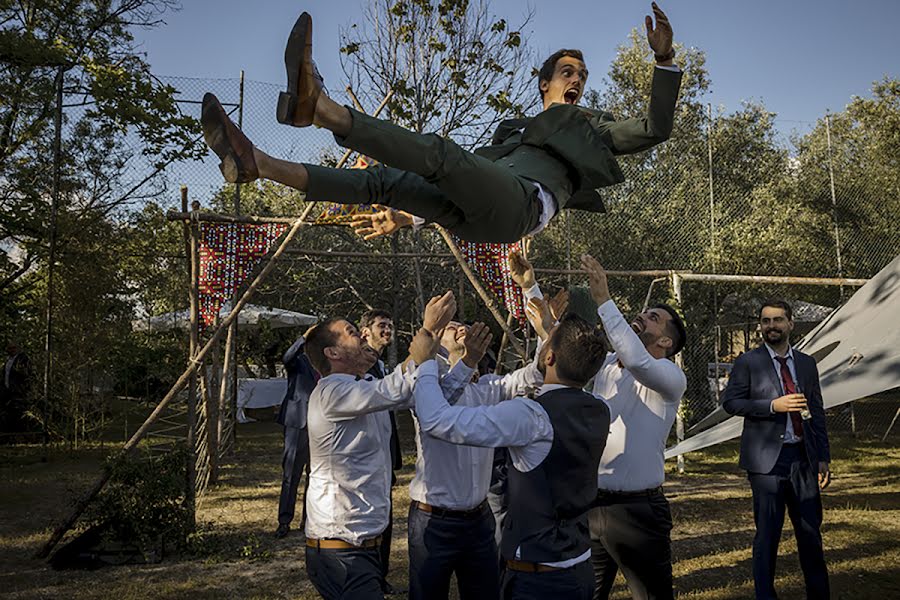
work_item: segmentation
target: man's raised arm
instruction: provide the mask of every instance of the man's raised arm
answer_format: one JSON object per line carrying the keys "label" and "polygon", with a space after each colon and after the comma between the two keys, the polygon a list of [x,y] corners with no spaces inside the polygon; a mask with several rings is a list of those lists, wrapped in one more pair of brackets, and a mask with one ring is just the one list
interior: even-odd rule
{"label": "man's raised arm", "polygon": [[627,322],[610,297],[606,273],[598,261],[591,256],[582,255],[582,266],[588,273],[590,289],[592,297],[599,307],[598,312],[609,342],[619,361],[634,377],[638,382],[657,392],[666,400],[672,402],[680,400],[686,388],[686,379],[682,370],[669,360],[656,358],[651,355],[639,337]]}

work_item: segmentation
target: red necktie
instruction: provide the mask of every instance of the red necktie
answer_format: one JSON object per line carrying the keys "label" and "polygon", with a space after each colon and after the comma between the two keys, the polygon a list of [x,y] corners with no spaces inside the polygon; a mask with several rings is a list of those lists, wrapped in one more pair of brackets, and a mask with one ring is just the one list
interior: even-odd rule
{"label": "red necktie", "polygon": [[[795,384],[787,364],[788,357],[775,356],[776,360],[780,363],[780,372],[785,394],[792,394],[797,393]],[[798,411],[792,411],[788,413],[793,427],[794,433],[797,437],[802,437],[803,431],[802,419]]]}

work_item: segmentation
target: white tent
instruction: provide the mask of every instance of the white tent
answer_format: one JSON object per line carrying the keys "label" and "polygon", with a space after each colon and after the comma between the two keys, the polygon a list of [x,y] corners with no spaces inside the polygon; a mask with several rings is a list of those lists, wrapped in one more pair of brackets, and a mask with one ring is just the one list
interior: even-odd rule
{"label": "white tent", "polygon": [[[314,325],[317,321],[317,317],[310,315],[278,308],[246,304],[238,316],[239,326],[255,326],[263,322],[268,323],[270,327],[276,328],[296,327]],[[135,331],[149,331],[154,332],[178,329],[187,329],[190,323],[189,310],[185,309],[133,321],[132,326]],[[220,319],[224,319],[229,313],[231,309],[230,303],[226,303],[220,310]]]}
{"label": "white tent", "polygon": [[[898,256],[864,285],[844,304],[808,334],[797,348],[815,358],[819,372],[822,396],[826,409],[900,386],[900,260]],[[666,458],[712,446],[740,436],[743,424],[743,417],[729,417],[725,414],[726,420],[711,428],[687,439],[666,451]],[[715,410],[720,414],[725,412],[720,407]]]}

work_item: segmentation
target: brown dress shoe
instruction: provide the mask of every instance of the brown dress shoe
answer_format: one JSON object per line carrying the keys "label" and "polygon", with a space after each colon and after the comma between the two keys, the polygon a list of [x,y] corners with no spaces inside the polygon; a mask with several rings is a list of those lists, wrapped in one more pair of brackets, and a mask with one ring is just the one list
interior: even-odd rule
{"label": "brown dress shoe", "polygon": [[285,51],[285,63],[288,83],[286,92],[280,93],[277,108],[277,119],[280,123],[300,127],[306,127],[313,123],[317,101],[323,86],[323,81],[312,59],[312,19],[308,13],[303,12],[296,22],[290,34]]}
{"label": "brown dress shoe", "polygon": [[221,159],[220,168],[226,181],[233,183],[241,183],[253,181],[259,177],[253,153],[253,144],[229,118],[216,96],[210,93],[206,93],[203,98],[201,120],[204,137],[207,144],[217,155]]}

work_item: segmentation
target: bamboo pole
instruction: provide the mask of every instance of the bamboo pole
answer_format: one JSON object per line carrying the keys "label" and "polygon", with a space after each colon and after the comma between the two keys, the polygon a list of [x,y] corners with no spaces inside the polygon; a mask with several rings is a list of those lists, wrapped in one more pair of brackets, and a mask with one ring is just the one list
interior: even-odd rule
{"label": "bamboo pole", "polygon": [[[674,298],[677,305],[677,309],[681,311],[683,307],[682,286],[682,279],[680,275],[676,273],[672,273],[670,280]],[[683,441],[685,437],[684,414],[686,407],[684,402],[681,402],[676,415],[676,438],[679,443]],[[677,469],[679,474],[683,474],[685,470],[685,463],[683,454],[677,455]],[[684,366],[683,352],[679,352],[674,358],[675,363],[683,372]]]}
{"label": "bamboo pole", "polygon": [[[186,475],[187,481],[186,496],[194,519],[196,508],[196,468],[197,456],[195,432],[196,426],[196,401],[197,375],[193,372],[188,383],[187,404],[187,427],[185,443],[188,451],[188,462]],[[189,257],[187,268],[189,280],[189,313],[190,317],[189,340],[189,365],[197,351],[198,341],[198,331],[196,326],[198,309],[198,299],[197,295],[199,270],[194,263],[196,239],[194,235],[193,222],[185,221],[183,225],[186,250],[186,256]],[[181,186],[182,210],[186,212],[188,205],[188,186]]]}
{"label": "bamboo pole", "polygon": [[448,232],[442,226],[434,225],[444,240],[462,270],[492,315],[508,337],[511,344],[523,360],[527,360],[525,352],[519,341],[512,332],[510,327],[495,305],[494,301],[489,295],[471,269],[464,257]]}
{"label": "bamboo pole", "polygon": [[[505,328],[501,341],[497,356],[497,359],[495,369],[495,374],[498,375],[502,372],[503,362],[503,355],[510,339],[506,329]],[[512,313],[509,313],[506,320],[507,328],[511,328],[513,317]]]}
{"label": "bamboo pole", "polygon": [[[286,236],[261,272],[256,277],[204,346],[200,350],[166,395],[124,446],[114,460],[120,460],[133,450],[144,437],[152,424],[156,421],[171,401],[186,385],[193,374],[214,345],[218,343],[227,329],[250,299],[258,287],[274,269],[276,262],[304,224],[303,220],[297,219]],[[53,532],[36,556],[38,558],[45,558],[76,521],[109,480],[110,470],[105,470],[83,498],[77,501],[74,509]]]}
{"label": "bamboo pole", "polygon": [[[228,431],[225,425],[225,418],[228,413],[227,407],[229,380],[236,374],[236,349],[235,345],[236,327],[237,319],[229,329],[226,339],[224,353],[223,367],[218,398],[218,405],[219,415],[217,436],[220,443],[219,453],[223,455],[223,448],[230,447],[229,440],[227,440],[225,435]],[[231,419],[235,418],[236,412],[231,410]]]}

